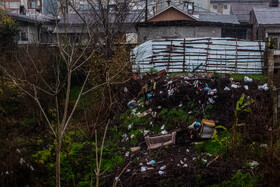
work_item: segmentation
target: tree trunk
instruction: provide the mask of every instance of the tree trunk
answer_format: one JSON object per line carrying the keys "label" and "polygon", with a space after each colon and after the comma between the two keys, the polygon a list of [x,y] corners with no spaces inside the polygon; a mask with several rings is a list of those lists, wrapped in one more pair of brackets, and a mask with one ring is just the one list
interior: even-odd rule
{"label": "tree trunk", "polygon": [[57,138],[56,156],[56,187],[60,187],[60,161],[61,145],[61,138],[59,135]]}

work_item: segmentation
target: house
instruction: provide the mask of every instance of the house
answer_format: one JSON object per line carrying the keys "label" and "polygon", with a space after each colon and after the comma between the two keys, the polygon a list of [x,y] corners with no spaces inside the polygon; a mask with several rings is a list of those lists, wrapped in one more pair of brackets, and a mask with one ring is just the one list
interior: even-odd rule
{"label": "house", "polygon": [[137,24],[138,36],[140,42],[144,42],[152,39],[173,38],[184,38],[207,37],[233,37],[242,39],[246,39],[246,27],[240,25],[238,21],[234,15],[222,15],[214,13],[199,7],[193,6],[192,8],[185,11],[181,10],[173,6],[171,6],[160,12],[154,16],[148,19],[148,22],[142,22]]}
{"label": "house", "polygon": [[279,6],[273,7],[269,6],[271,7],[263,8],[253,8],[251,16],[250,21],[253,26],[252,33],[252,40],[265,40],[268,38],[272,38],[275,40],[277,49],[280,49],[280,8]]}
{"label": "house", "polygon": [[0,0],[0,8],[7,11],[20,11],[20,9],[24,9],[28,11],[32,11],[35,10],[41,13],[46,14],[51,14],[55,15],[57,11],[57,0]]}
{"label": "house", "polygon": [[216,13],[223,14],[230,14],[231,12],[231,8],[232,4],[238,3],[262,3],[269,2],[269,0],[241,0],[243,1],[237,0],[211,0],[210,3],[210,8],[209,10]]}
{"label": "house", "polygon": [[157,13],[165,9],[170,6],[173,6],[183,10],[184,8],[184,7],[188,6],[188,3],[192,2],[194,6],[195,6],[206,9],[208,10],[210,7],[210,0],[194,0],[190,1],[180,0],[162,0],[155,0],[156,12]]}
{"label": "house", "polygon": [[16,10],[14,11],[5,12],[7,11],[0,11],[8,15],[14,19],[15,19],[18,24],[18,35],[17,40],[18,44],[51,44],[53,43],[52,38],[52,32],[53,32],[56,19],[54,16],[46,15],[38,12],[34,10],[34,11],[30,10],[25,12],[18,13]]}
{"label": "house", "polygon": [[[100,20],[105,17],[102,13],[97,10],[93,11],[92,9],[88,11],[81,11],[77,14],[76,12],[67,13],[61,16],[61,18],[59,22],[54,29],[53,34],[61,35],[66,34],[71,37],[75,40],[79,37],[83,37],[86,41],[87,40],[86,36],[88,32],[92,33],[96,36],[98,36],[94,39],[103,38],[96,35],[104,35],[105,31],[109,35],[113,35],[117,39],[123,38],[125,36],[126,43],[133,44],[137,44],[138,42],[137,36],[137,32],[133,23],[143,20],[143,10],[131,10],[127,13],[122,14],[123,18],[119,17],[118,12],[111,11],[108,15],[108,19]],[[106,21],[108,21],[107,31],[103,23]],[[99,41],[100,43],[105,42],[103,41]]]}

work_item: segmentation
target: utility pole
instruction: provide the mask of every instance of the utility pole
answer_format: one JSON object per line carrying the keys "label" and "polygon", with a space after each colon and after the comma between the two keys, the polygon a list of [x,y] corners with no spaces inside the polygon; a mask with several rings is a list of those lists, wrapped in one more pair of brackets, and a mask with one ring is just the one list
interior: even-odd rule
{"label": "utility pole", "polygon": [[145,3],[145,21],[147,24],[148,16],[148,0],[146,0]]}

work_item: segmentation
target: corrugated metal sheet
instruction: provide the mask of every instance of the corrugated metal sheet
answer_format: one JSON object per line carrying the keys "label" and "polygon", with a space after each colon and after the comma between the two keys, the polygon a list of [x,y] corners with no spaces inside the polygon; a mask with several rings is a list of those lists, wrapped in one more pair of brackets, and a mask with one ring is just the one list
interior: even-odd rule
{"label": "corrugated metal sheet", "polygon": [[251,74],[253,73],[258,74],[262,73],[263,61],[263,54],[265,47],[265,43],[263,42],[239,41],[232,38],[182,38],[184,39],[156,40],[151,40],[133,49],[131,53],[131,58],[134,62],[133,71],[147,72],[150,68],[154,68],[158,70],[165,69],[169,72],[211,72],[215,71],[223,73],[235,72],[244,74],[245,73]]}

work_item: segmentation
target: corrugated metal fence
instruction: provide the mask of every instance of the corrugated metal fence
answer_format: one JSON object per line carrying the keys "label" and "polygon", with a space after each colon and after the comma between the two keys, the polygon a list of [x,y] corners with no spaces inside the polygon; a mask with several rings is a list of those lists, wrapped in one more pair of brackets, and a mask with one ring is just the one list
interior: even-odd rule
{"label": "corrugated metal fence", "polygon": [[159,70],[165,69],[169,72],[213,72],[228,73],[230,72],[242,74],[261,74],[263,69],[265,42],[260,42],[242,41],[231,38],[184,38],[182,39],[167,39],[153,40],[143,43],[132,50],[131,55],[131,59],[134,63],[133,68],[133,72],[147,72],[151,68]]}

